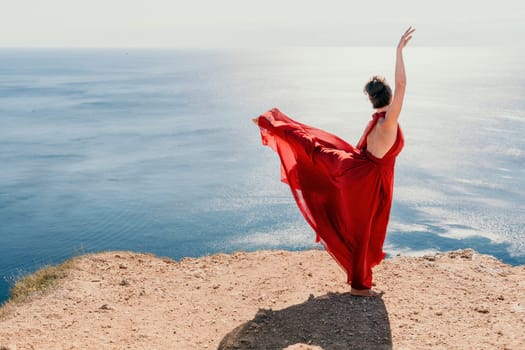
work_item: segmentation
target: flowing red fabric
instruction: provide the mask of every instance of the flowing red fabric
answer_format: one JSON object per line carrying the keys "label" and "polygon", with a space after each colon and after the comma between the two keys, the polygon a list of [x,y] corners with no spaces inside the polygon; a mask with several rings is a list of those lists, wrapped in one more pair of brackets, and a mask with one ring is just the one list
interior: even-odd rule
{"label": "flowing red fabric", "polygon": [[278,153],[281,161],[281,180],[289,185],[301,213],[316,233],[316,242],[321,242],[332,256],[347,273],[347,282],[357,289],[369,289],[372,285],[372,268],[381,262],[385,255],[382,249],[389,219],[393,192],[395,158],[402,150],[404,143],[403,134],[399,125],[396,141],[384,157],[378,159],[366,150],[366,138],[379,119],[385,116],[384,112],[374,114],[358,144],[354,147],[335,135],[293,120],[275,108],[261,115],[258,119],[263,145],[269,146]]}

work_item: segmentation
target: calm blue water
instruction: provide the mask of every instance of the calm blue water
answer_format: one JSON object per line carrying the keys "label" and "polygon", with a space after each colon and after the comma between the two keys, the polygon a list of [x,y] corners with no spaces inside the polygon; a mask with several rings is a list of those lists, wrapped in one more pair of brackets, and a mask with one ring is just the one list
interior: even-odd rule
{"label": "calm blue water", "polygon": [[[288,188],[279,182],[279,167],[276,155],[261,144],[258,132],[250,119],[275,106],[296,119],[331,131],[355,144],[372,113],[361,88],[370,76],[379,73],[393,80],[394,57],[392,48],[310,48],[306,49],[154,51],[126,50],[1,50],[0,55],[0,205],[0,301],[5,300],[13,278],[32,271],[45,264],[60,262],[75,254],[105,250],[134,250],[177,258],[226,251],[282,248],[296,250],[312,247],[314,235],[298,212]],[[409,85],[401,122],[408,142],[397,163],[394,205],[385,249],[391,254],[418,254],[469,247],[496,256],[511,264],[525,264],[525,137],[525,83],[524,52],[514,49],[448,48],[409,48],[405,51]]]}

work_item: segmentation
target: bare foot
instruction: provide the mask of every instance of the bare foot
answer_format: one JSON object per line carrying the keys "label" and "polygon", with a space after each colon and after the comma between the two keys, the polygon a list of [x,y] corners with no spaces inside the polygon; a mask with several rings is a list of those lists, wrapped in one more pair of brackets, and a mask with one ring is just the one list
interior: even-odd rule
{"label": "bare foot", "polygon": [[354,296],[371,297],[381,297],[384,293],[384,292],[371,289],[361,289],[363,290],[351,288],[350,294]]}

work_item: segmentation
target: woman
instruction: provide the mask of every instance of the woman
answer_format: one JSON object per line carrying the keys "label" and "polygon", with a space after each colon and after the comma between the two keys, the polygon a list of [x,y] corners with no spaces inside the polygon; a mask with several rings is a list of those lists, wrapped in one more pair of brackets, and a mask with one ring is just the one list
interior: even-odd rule
{"label": "woman", "polygon": [[404,146],[403,134],[398,124],[406,87],[406,77],[403,59],[403,50],[416,30],[410,27],[402,36],[397,47],[394,94],[384,79],[376,76],[367,83],[364,90],[371,102],[375,111],[359,143],[354,147],[338,137],[324,131],[298,122],[286,116],[277,109],[273,109],[252,120],[260,127],[263,144],[271,147],[280,156],[282,181],[288,184],[303,215],[316,233],[316,242],[322,241],[326,249],[347,273],[347,281],[351,286],[350,294],[358,296],[381,296],[380,292],[372,289],[372,268],[386,256],[382,249],[386,233],[392,200],[395,159]]}

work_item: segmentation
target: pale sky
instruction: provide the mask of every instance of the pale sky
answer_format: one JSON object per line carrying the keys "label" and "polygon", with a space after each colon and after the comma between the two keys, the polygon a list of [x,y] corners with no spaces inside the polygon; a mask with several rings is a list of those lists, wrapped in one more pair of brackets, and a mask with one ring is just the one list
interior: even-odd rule
{"label": "pale sky", "polygon": [[307,46],[393,45],[404,29],[409,25],[417,27],[417,42],[419,46],[482,45],[525,46],[525,3],[521,0],[501,0],[497,1],[473,0],[376,0],[369,1],[333,0],[314,1],[310,0],[135,0],[0,0],[0,47],[238,47]]}

